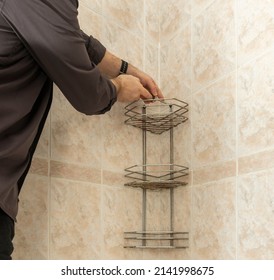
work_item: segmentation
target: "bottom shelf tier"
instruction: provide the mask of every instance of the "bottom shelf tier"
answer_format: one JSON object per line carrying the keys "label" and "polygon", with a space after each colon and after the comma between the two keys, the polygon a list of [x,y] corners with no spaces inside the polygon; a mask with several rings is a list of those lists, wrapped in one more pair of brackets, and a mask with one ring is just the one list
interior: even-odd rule
{"label": "bottom shelf tier", "polygon": [[184,249],[188,248],[189,236],[189,232],[161,231],[133,231],[131,232],[124,232],[124,237],[125,243],[124,248],[129,248],[150,249]]}

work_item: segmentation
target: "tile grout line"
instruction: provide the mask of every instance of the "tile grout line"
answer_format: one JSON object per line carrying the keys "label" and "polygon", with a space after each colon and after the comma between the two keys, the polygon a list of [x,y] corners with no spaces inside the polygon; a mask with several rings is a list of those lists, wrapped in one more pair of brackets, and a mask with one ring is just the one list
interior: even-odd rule
{"label": "tile grout line", "polygon": [[235,251],[236,249],[235,256],[236,261],[238,258],[238,188],[239,162],[238,163],[239,155],[239,141],[238,126],[239,128],[238,121],[239,117],[238,104],[238,73],[239,69],[238,64],[239,66],[238,55],[238,31],[239,33],[238,24],[238,15],[239,9],[238,4],[238,0],[235,0],[234,4],[235,10],[235,39],[236,59],[236,73],[235,71],[236,78],[235,83],[236,81],[235,96],[235,111],[236,119],[235,117],[236,124],[235,122],[236,130],[235,128],[236,146],[236,168],[235,189],[235,236]]}
{"label": "tile grout line", "polygon": [[[158,28],[157,32],[158,32],[157,38],[158,36],[157,49],[157,57],[158,69],[157,74],[158,84],[159,84],[161,88],[162,84],[161,86],[161,36],[160,19],[161,14],[162,13],[158,12],[158,17],[157,22]],[[161,2],[157,1],[158,4],[160,7],[159,3]],[[160,11],[159,7],[158,6],[158,11]]]}
{"label": "tile grout line", "polygon": [[146,4],[144,0],[143,1],[143,37],[142,35],[143,39],[143,64],[142,62],[143,66],[143,70],[146,71],[146,65],[147,67],[146,60],[146,40],[147,36],[146,19],[146,11],[147,13]]}

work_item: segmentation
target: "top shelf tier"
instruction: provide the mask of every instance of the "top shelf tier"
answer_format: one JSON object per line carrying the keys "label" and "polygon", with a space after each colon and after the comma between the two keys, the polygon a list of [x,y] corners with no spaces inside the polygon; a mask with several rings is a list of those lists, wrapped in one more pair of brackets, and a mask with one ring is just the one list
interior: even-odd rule
{"label": "top shelf tier", "polygon": [[175,98],[170,99],[156,99],[146,100],[146,103],[141,100],[131,103],[125,107],[125,116],[128,117],[125,122],[127,124],[150,132],[156,134],[160,134],[171,129],[176,126],[187,121],[186,113],[188,112],[188,104],[182,101]]}

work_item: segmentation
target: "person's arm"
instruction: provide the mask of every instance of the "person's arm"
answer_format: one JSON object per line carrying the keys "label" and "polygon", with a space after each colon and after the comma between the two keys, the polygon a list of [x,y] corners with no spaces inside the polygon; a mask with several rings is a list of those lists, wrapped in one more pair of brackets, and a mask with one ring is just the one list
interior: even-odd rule
{"label": "person's arm", "polygon": [[82,36],[77,17],[77,8],[74,1],[62,0],[43,1],[33,0],[27,0],[21,1],[12,0],[4,2],[1,12],[13,28],[34,59],[44,72],[46,76],[56,84],[75,109],[89,115],[106,113],[117,99],[117,93],[115,85],[108,79],[101,74],[95,63],[90,61],[89,55],[86,48],[85,41]]}
{"label": "person's arm", "polygon": [[[127,75],[131,75],[139,79],[144,88],[148,90],[152,97],[164,98],[164,97],[161,91],[156,83],[153,79],[152,77],[140,70],[131,64],[128,64],[127,72],[126,73]],[[102,59],[98,65],[99,68],[101,72],[102,73],[108,77],[115,80],[114,78],[118,77],[120,73],[120,71],[122,60],[113,54],[106,50],[105,54]]]}
{"label": "person's arm", "polygon": [[[127,72],[136,69],[136,74],[134,75],[119,75],[122,61],[119,58],[107,51],[105,47],[95,38],[86,34],[81,30],[81,34],[85,42],[85,45],[91,62],[96,64],[102,75],[110,79],[115,86],[117,94],[117,100],[120,102],[131,102],[140,99],[149,99],[153,97],[151,93],[149,88],[144,87],[145,81],[154,81],[150,77],[145,74],[145,78],[143,83],[140,80],[137,75],[138,73],[142,73],[138,69],[130,65],[128,67]],[[161,98],[161,93],[159,97]]]}
{"label": "person's arm", "polygon": [[[153,79],[148,75],[142,71],[130,64],[129,63],[126,72],[127,76],[119,77],[122,63],[121,59],[108,51],[106,49],[95,37],[89,36],[82,31],[81,30],[89,56],[90,60],[94,62],[100,70],[102,74],[112,80],[116,87],[118,96],[118,101],[125,102],[130,102],[136,100],[140,98],[147,99],[154,98],[152,97],[164,98],[163,94]],[[136,79],[132,79],[129,75],[136,77],[141,84],[148,92],[141,88],[140,89],[140,84],[136,83]],[[135,84],[136,88],[132,86]]]}
{"label": "person's arm", "polygon": [[[88,50],[80,28],[77,17],[77,7],[70,1],[65,0],[37,1],[33,5],[33,0],[29,0],[19,1],[11,0],[4,3],[1,12],[7,21],[13,28],[34,59],[44,72],[60,89],[65,96],[75,109],[88,115],[98,114],[102,114],[109,110],[117,99],[120,101],[134,101],[140,98],[149,98],[150,94],[148,92],[137,79],[129,75],[122,78],[118,78],[112,81],[101,73],[96,63],[100,61],[100,56],[105,55],[105,49],[99,47],[100,51],[95,49],[100,45],[93,39],[89,41]],[[93,62],[89,57],[93,57]]]}

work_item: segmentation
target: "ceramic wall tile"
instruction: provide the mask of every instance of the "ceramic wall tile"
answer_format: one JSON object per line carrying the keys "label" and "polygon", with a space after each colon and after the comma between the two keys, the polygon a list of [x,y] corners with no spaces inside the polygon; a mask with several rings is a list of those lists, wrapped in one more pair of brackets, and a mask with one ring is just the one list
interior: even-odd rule
{"label": "ceramic wall tile", "polygon": [[56,90],[52,109],[51,128],[52,129],[51,136],[51,158],[55,160],[59,160],[77,164],[89,165],[97,168],[101,168],[101,121],[100,116],[87,116],[76,111],[68,102],[60,92]]}
{"label": "ceramic wall tile", "polygon": [[191,187],[189,186],[183,186],[174,189],[174,229],[177,231],[183,231],[190,232],[191,230]]}
{"label": "ceramic wall tile", "polygon": [[49,204],[48,200],[49,190],[49,181],[48,177],[33,175],[29,174],[21,191],[19,207],[19,212],[17,218],[17,222],[15,225],[16,232],[15,233],[14,245],[15,249],[13,255],[13,259],[18,260],[38,260],[36,259],[44,260],[48,259],[49,248],[48,244],[49,220]]}
{"label": "ceramic wall tile", "polygon": [[255,173],[242,176],[239,178],[238,201],[238,259],[269,259],[273,260],[274,256],[274,224],[273,220],[274,204],[274,190],[273,186],[274,178],[274,170],[272,170]]}
{"label": "ceramic wall tile", "polygon": [[239,63],[241,64],[267,51],[272,48],[273,50],[274,42],[274,18],[273,16],[274,4],[272,0],[259,1],[253,0],[238,0],[238,51]]}
{"label": "ceramic wall tile", "polygon": [[274,90],[274,71],[273,67],[274,59],[274,51],[267,54],[239,69],[238,87],[239,128],[239,154],[244,155],[257,152],[274,147],[273,139],[274,137],[274,100],[273,96]]}
{"label": "ceramic wall tile", "polygon": [[124,108],[125,104],[120,104],[116,103],[112,110],[108,113],[102,118],[103,136],[102,138],[103,142],[102,165],[104,170],[108,170],[114,172],[122,172],[126,168],[138,164],[142,164],[142,134],[141,130],[124,124],[125,119],[124,114]]}
{"label": "ceramic wall tile", "polygon": [[164,190],[149,190],[147,193],[147,230],[150,231],[156,231],[167,230],[167,229],[169,225],[168,220],[169,202],[167,194],[168,193]]}
{"label": "ceramic wall tile", "polygon": [[[146,145],[147,149],[146,150],[147,154],[147,158],[146,160],[147,164],[157,165],[158,164],[169,164],[170,160],[169,147],[170,147],[169,140],[169,133],[167,132],[162,133],[161,135],[149,133],[146,133]],[[152,168],[148,170],[155,170],[155,169],[159,171],[161,169],[154,168],[156,169]],[[160,176],[162,174],[156,174]]]}
{"label": "ceramic wall tile", "polygon": [[225,161],[212,164],[198,168],[193,171],[193,183],[194,185],[203,184],[214,181],[217,181],[225,178],[234,177],[236,176],[236,160],[233,160],[229,161]]}
{"label": "ceramic wall tile", "polygon": [[215,0],[193,0],[191,1],[192,3],[192,16],[194,16],[201,13],[202,12],[210,5],[213,5]]}
{"label": "ceramic wall tile", "polygon": [[235,75],[230,75],[196,94],[193,96],[192,111],[192,143],[193,168],[204,166],[215,162],[229,160],[236,157],[236,134],[235,127],[236,117],[235,92],[236,86]]}
{"label": "ceramic wall tile", "polygon": [[[103,20],[102,16],[96,13],[90,9],[84,4],[80,5],[79,4],[78,13],[78,17],[79,23],[81,28],[86,34],[91,35],[99,40],[103,39]],[[94,1],[90,1],[95,3],[97,3]]]}
{"label": "ceramic wall tile", "polygon": [[162,43],[161,50],[161,62],[160,66],[161,72],[161,88],[165,97],[176,97],[180,99],[185,99],[190,94],[191,88],[191,74],[190,70],[191,66],[191,25],[189,24],[181,30],[176,36],[167,42]]}
{"label": "ceramic wall tile", "polygon": [[159,58],[159,51],[160,49],[158,45],[147,42],[146,43],[145,50],[145,54],[144,71],[152,77],[158,85],[159,86],[160,86],[159,81],[159,71],[160,67]]}
{"label": "ceramic wall tile", "polygon": [[192,259],[236,259],[236,207],[235,203],[236,199],[236,180],[234,178],[198,186],[193,188],[192,215]]}
{"label": "ceramic wall tile", "polygon": [[49,160],[41,158],[34,157],[32,160],[32,163],[30,168],[29,173],[44,176],[48,176],[49,172]]}
{"label": "ceramic wall tile", "polygon": [[161,9],[159,26],[160,24],[160,37],[161,41],[170,39],[171,38],[183,27],[190,21],[191,17],[191,1],[185,0],[172,0],[168,1],[160,0],[160,7]]}
{"label": "ceramic wall tile", "polygon": [[274,160],[273,162],[274,154],[274,150],[267,150],[269,151],[265,151],[246,156],[239,158],[238,162],[239,170],[239,174],[242,174],[254,172],[267,169],[274,168]]}
{"label": "ceramic wall tile", "polygon": [[79,0],[79,4],[88,8],[98,13],[102,13],[103,1],[104,0]]}
{"label": "ceramic wall tile", "polygon": [[125,0],[104,0],[104,16],[111,20],[115,21],[115,23],[121,26],[131,32],[139,35],[143,35],[144,31],[144,1],[134,0],[129,1]]}
{"label": "ceramic wall tile", "polygon": [[112,186],[122,186],[126,183],[131,181],[131,180],[125,177],[126,172],[123,170],[120,172],[115,172],[103,169],[102,172],[102,183],[103,185]]}
{"label": "ceramic wall tile", "polygon": [[217,0],[193,20],[192,39],[192,52],[193,56],[192,63],[192,89],[194,91],[223,76],[235,70],[236,68],[236,44],[234,43],[236,39],[235,30],[235,17],[234,0],[226,0],[228,1]]}
{"label": "ceramic wall tile", "polygon": [[50,176],[56,178],[61,178],[74,180],[99,184],[101,183],[101,170],[82,165],[72,164],[61,162],[55,161],[51,161],[50,164]]}
{"label": "ceramic wall tile", "polygon": [[144,1],[145,13],[145,24],[144,29],[145,27],[145,32],[146,40],[152,41],[157,44],[159,43],[160,38],[159,19],[161,12],[159,0],[151,0],[149,1]]}
{"label": "ceramic wall tile", "polygon": [[101,217],[102,213],[101,204],[101,192],[100,187],[92,184],[52,178],[51,181],[51,196],[50,229],[50,259],[100,259],[102,247],[102,221]]}
{"label": "ceramic wall tile", "polygon": [[102,259],[142,259],[142,251],[123,247],[127,244],[124,238],[124,232],[140,230],[141,228],[141,191],[137,189],[121,187],[104,187],[102,190],[102,215],[103,227],[102,232],[103,236],[103,244]]}
{"label": "ceramic wall tile", "polygon": [[133,34],[117,25],[114,21],[109,20],[104,22],[104,36],[103,41],[108,50],[131,63],[138,68],[143,69],[144,65],[144,45],[143,36],[139,36],[135,34]]}

